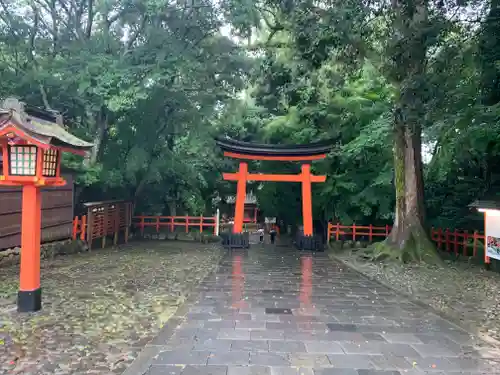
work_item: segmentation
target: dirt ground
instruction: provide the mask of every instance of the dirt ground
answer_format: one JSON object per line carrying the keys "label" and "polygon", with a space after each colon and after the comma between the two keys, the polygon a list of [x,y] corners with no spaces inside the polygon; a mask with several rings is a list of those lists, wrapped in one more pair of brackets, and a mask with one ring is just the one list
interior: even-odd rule
{"label": "dirt ground", "polygon": [[141,349],[159,330],[188,295],[190,290],[208,274],[215,269],[223,253],[216,245],[177,241],[148,241],[124,246],[118,249],[96,250],[90,253],[64,256],[42,263],[42,311],[32,314],[17,314],[15,302],[18,286],[19,265],[0,269],[0,374],[17,374],[30,375],[53,374],[58,375],[73,374],[119,374],[131,363]]}
{"label": "dirt ground", "polygon": [[332,255],[361,272],[397,290],[431,306],[435,309],[477,332],[500,341],[500,285],[500,274],[495,272],[487,271],[481,266],[459,260],[446,262],[446,268],[439,268],[423,264],[417,265],[388,264],[367,262],[356,256],[356,249],[345,249],[341,251],[332,251]]}

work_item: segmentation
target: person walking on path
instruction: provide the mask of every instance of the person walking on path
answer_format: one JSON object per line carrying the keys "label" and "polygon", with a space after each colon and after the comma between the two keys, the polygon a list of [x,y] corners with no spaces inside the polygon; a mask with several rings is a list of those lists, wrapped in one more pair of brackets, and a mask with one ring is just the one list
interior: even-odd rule
{"label": "person walking on path", "polygon": [[259,236],[259,243],[263,244],[264,242],[264,230],[261,226],[261,228],[259,228],[257,232],[258,232]]}
{"label": "person walking on path", "polygon": [[270,238],[271,244],[274,244],[275,242],[275,240],[277,232],[274,226],[273,226],[270,231],[269,234],[270,234]]}

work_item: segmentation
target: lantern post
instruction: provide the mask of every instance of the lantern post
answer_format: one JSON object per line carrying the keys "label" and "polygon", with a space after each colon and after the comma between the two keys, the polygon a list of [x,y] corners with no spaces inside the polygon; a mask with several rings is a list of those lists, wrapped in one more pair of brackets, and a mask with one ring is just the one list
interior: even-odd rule
{"label": "lantern post", "polygon": [[28,106],[14,98],[7,98],[0,107],[0,143],[3,167],[0,171],[0,186],[20,186],[22,190],[22,202],[20,283],[17,301],[18,312],[32,312],[41,310],[40,256],[41,228],[41,187],[64,186],[66,182],[60,175],[61,154],[65,152],[83,155],[92,148],[93,144],[84,141],[72,135],[66,131],[63,125],[61,116],[56,112],[50,112]]}

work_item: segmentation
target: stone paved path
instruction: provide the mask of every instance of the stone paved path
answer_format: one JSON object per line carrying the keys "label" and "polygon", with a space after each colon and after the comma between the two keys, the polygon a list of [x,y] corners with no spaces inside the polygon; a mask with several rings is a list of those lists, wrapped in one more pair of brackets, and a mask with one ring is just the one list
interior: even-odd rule
{"label": "stone paved path", "polygon": [[372,281],[331,260],[324,254],[308,254],[287,248],[255,245],[247,252],[232,252],[225,257],[217,273],[200,284],[197,297],[185,306],[185,310],[165,328],[163,333],[147,347],[142,356],[125,374],[129,375],[251,375],[376,375],[433,374],[437,375],[464,374],[500,374],[500,351],[472,337],[460,328]]}

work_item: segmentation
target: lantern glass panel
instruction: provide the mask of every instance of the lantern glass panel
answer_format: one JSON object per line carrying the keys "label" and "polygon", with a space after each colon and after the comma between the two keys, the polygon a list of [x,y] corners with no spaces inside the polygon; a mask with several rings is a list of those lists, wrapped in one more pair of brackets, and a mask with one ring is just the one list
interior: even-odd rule
{"label": "lantern glass panel", "polygon": [[36,172],[37,146],[26,146],[9,146],[9,156],[10,160],[9,164],[10,170],[10,174],[16,176],[35,176]]}
{"label": "lantern glass panel", "polygon": [[58,151],[54,149],[44,150],[43,167],[43,173],[42,173],[44,177],[55,177],[57,172],[58,152]]}

